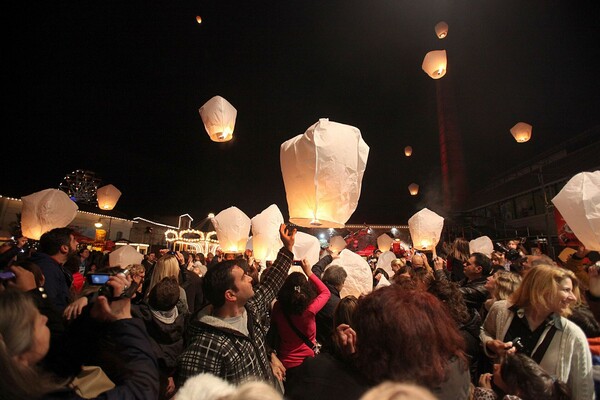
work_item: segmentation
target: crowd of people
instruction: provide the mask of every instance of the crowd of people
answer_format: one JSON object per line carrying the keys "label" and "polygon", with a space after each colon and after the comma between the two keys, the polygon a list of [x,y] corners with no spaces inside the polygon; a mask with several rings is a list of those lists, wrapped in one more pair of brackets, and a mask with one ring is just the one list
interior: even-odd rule
{"label": "crowd of people", "polygon": [[[580,247],[566,259],[554,259],[538,251],[528,252],[516,241],[499,244],[492,254],[470,253],[468,241],[461,237],[428,253],[405,250],[385,266],[372,257],[373,290],[358,296],[342,296],[349,274],[345,267],[332,262],[340,256],[324,248],[316,265],[293,258],[296,230],[282,224],[279,233],[283,245],[274,261],[263,267],[253,259],[251,251],[238,255],[218,252],[214,255],[167,251],[148,254],[140,264],[110,266],[108,255],[78,245],[71,228],[57,228],[43,234],[36,251],[26,251],[27,237],[1,248],[0,325],[0,397],[10,399],[265,399],[316,400],[337,397],[345,399],[485,400],[492,399],[595,399],[600,393],[600,266],[599,254]],[[289,272],[297,260],[303,272]]]}

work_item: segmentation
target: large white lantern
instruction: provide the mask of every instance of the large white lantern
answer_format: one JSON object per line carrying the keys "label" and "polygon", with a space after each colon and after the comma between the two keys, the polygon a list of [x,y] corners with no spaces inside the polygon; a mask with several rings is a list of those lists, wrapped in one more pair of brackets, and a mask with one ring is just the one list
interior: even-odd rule
{"label": "large white lantern", "polygon": [[481,253],[489,257],[491,257],[494,247],[491,239],[487,236],[482,236],[477,238],[470,241],[469,244],[469,250],[470,254],[477,253]]}
{"label": "large white lantern", "polygon": [[437,50],[428,52],[425,57],[422,64],[422,68],[431,78],[435,79],[439,79],[443,77],[446,73],[447,65],[447,58],[445,50]]}
{"label": "large white lantern", "polygon": [[342,250],[346,248],[347,244],[343,237],[338,235],[331,238],[329,244],[329,250],[334,253],[338,253],[342,251]]}
{"label": "large white lantern", "polygon": [[21,224],[22,234],[30,239],[39,240],[42,234],[52,229],[65,227],[74,219],[77,214],[78,206],[71,200],[67,194],[57,189],[47,189],[22,197]]}
{"label": "large white lantern", "polygon": [[284,221],[282,214],[278,207],[273,204],[251,219],[252,231],[252,241],[254,258],[262,262],[275,259],[279,250],[283,245],[280,236],[279,230]]}
{"label": "large white lantern", "polygon": [[600,171],[582,172],[572,177],[552,200],[553,203],[579,241],[589,250],[600,251]]}
{"label": "large white lantern", "polygon": [[237,111],[227,100],[220,96],[215,96],[208,101],[199,109],[199,113],[209,136],[214,142],[225,142],[232,139],[237,113]]}
{"label": "large white lantern", "polygon": [[412,216],[408,221],[409,229],[414,248],[420,250],[434,250],[439,240],[443,227],[444,218],[427,208],[426,207]]}
{"label": "large white lantern", "polygon": [[384,270],[385,270],[389,277],[393,277],[394,273],[392,269],[391,266],[392,261],[396,259],[396,255],[391,251],[388,250],[379,255],[378,259],[377,260],[376,268],[380,268]]}
{"label": "large white lantern", "polygon": [[222,211],[210,220],[215,228],[220,247],[225,253],[240,253],[245,250],[251,225],[251,221],[249,217],[235,206],[233,206]]}
{"label": "large white lantern", "polygon": [[140,264],[143,259],[143,255],[136,250],[133,246],[130,245],[120,246],[120,247],[109,254],[109,266],[114,267],[119,266],[123,269],[132,264]]}
{"label": "large white lantern", "polygon": [[373,278],[370,267],[366,260],[359,255],[348,249],[345,249],[340,252],[339,258],[333,260],[333,261],[328,268],[335,265],[340,266],[346,271],[347,275],[343,288],[340,294],[341,298],[352,295],[358,298],[362,295],[366,295],[372,291],[373,283]]}
{"label": "large white lantern", "polygon": [[320,119],[317,123],[308,128],[306,132],[281,144],[280,156],[281,168],[286,191],[290,220],[294,224],[305,227],[321,227],[342,228],[355,210],[360,196],[362,180],[368,158],[369,148],[363,140],[359,129],[348,125],[332,122],[327,119]]}
{"label": "large white lantern", "polygon": [[384,252],[389,251],[391,246],[393,242],[393,240],[390,236],[386,234],[381,234],[377,239],[377,243],[378,249],[382,252]]}
{"label": "large white lantern", "polygon": [[409,193],[413,196],[417,195],[419,191],[419,185],[415,183],[413,183],[408,186]]}
{"label": "large white lantern", "polygon": [[[306,233],[298,231],[295,236],[295,242],[292,251],[294,255],[294,260],[301,260],[306,259],[311,267],[319,261],[320,249],[320,242],[316,237]],[[299,266],[293,266],[289,272],[303,272],[302,268]]]}
{"label": "large white lantern", "polygon": [[532,133],[532,126],[524,122],[519,122],[510,129],[511,134],[517,142],[522,143],[529,141],[531,137]]}
{"label": "large white lantern", "polygon": [[106,210],[112,210],[116,205],[121,195],[121,191],[111,184],[98,188],[97,193],[97,200],[99,208]]}
{"label": "large white lantern", "polygon": [[435,26],[435,31],[436,35],[439,39],[443,39],[447,36],[448,32],[448,24],[443,21],[439,21]]}

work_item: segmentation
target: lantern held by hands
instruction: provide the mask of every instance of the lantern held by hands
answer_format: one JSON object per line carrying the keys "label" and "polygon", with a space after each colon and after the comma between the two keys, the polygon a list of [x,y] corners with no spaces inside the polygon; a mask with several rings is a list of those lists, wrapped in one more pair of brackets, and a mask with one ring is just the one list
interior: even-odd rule
{"label": "lantern held by hands", "polygon": [[232,253],[236,254],[241,253],[246,249],[246,244],[248,240],[248,235],[250,231],[251,221],[249,217],[236,207],[233,206],[222,211],[210,220],[215,228],[219,242],[220,248],[226,253]]}
{"label": "lantern held by hands", "polygon": [[273,204],[251,219],[252,231],[252,241],[254,258],[262,262],[269,260],[275,260],[279,249],[283,246],[280,237],[279,229],[284,220],[280,210],[275,204]]}
{"label": "lantern held by hands", "polygon": [[381,234],[377,239],[377,243],[378,249],[382,252],[384,252],[389,251],[391,246],[393,242],[393,240],[390,236],[386,234]]}
{"label": "lantern held by hands", "polygon": [[77,214],[78,207],[75,202],[71,200],[67,194],[57,189],[47,189],[22,197],[21,226],[23,236],[36,240],[39,240],[42,234],[52,229],[65,227],[74,219]]}
{"label": "lantern held by hands", "polygon": [[237,113],[237,111],[227,100],[220,96],[215,96],[208,101],[199,109],[199,113],[209,136],[214,142],[225,142],[232,139]]}
{"label": "lantern held by hands", "polygon": [[427,208],[426,207],[412,216],[408,221],[409,229],[413,244],[413,247],[419,250],[433,250],[439,241],[440,236],[443,228],[444,218]]}
{"label": "lantern held by hands", "polygon": [[285,186],[290,218],[290,222],[303,227],[319,227],[341,228],[356,209],[360,195],[362,180],[369,152],[369,148],[362,138],[359,129],[351,126],[329,121],[328,119],[320,119],[317,123],[308,128],[306,132],[281,144],[280,157],[281,168]]}
{"label": "lantern held by hands", "polygon": [[340,236],[339,235],[331,238],[329,242],[329,250],[334,253],[338,253],[345,249],[347,245],[346,241]]}

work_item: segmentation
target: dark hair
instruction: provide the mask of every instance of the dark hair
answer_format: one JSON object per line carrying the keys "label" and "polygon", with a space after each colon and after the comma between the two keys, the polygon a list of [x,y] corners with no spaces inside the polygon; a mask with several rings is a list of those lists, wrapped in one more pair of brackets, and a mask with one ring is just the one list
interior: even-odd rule
{"label": "dark hair", "polygon": [[449,313],[452,317],[460,326],[470,321],[471,317],[467,307],[462,293],[459,288],[455,283],[444,280],[433,280],[429,287],[428,292],[432,294],[442,301],[447,308]]}
{"label": "dark hair", "polygon": [[500,374],[511,394],[517,394],[523,400],[535,400],[539,399],[558,400],[571,400],[571,395],[568,386],[563,382],[558,380],[550,375],[533,360],[520,352],[515,354],[506,356],[502,362]]}
{"label": "dark hair", "polygon": [[56,228],[49,231],[43,234],[40,239],[39,248],[40,252],[44,253],[51,256],[58,254],[60,251],[60,247],[63,245],[69,246],[71,241],[71,235],[73,235],[74,231],[73,229],[64,227],[66,228]]}
{"label": "dark hair", "polygon": [[[412,381],[423,386],[436,387],[446,379],[446,366],[454,357],[459,357],[462,365],[466,370],[467,364],[464,353],[465,343],[455,323],[437,298],[426,292],[418,290],[405,290],[395,284],[377,290],[366,296],[361,298],[354,316],[357,338],[356,365],[370,381],[376,384],[386,380],[399,381]],[[385,338],[394,337],[395,344],[390,347]]]}
{"label": "dark hair", "polygon": [[448,255],[463,263],[468,261],[470,251],[469,246],[469,242],[465,238],[461,237],[457,237],[453,242]]}
{"label": "dark hair", "polygon": [[35,280],[37,286],[40,287],[42,286],[42,281],[44,277],[42,272],[39,266],[36,264],[32,262],[28,261],[18,261],[20,262],[16,262],[12,265],[18,266],[33,273]]}
{"label": "dark hair", "polygon": [[354,295],[350,295],[341,299],[337,305],[334,310],[333,317],[333,327],[334,331],[337,326],[341,324],[347,324],[352,327],[354,326],[354,315],[358,304],[358,300]]}
{"label": "dark hair", "polygon": [[226,261],[222,261],[208,269],[203,281],[203,290],[205,297],[214,308],[219,308],[225,304],[225,299],[224,295],[227,290],[237,290],[234,283],[234,279],[231,273],[232,269],[239,264],[239,260],[228,260]]}
{"label": "dark hair", "polygon": [[277,300],[281,303],[282,309],[287,315],[299,315],[303,313],[316,296],[316,293],[312,284],[308,281],[303,273],[299,272],[294,272],[289,275],[277,295]]}
{"label": "dark hair", "polygon": [[475,263],[476,265],[481,267],[482,271],[482,276],[486,277],[490,275],[492,271],[492,263],[490,258],[484,254],[482,253],[472,253],[471,256],[475,258]]}
{"label": "dark hair", "polygon": [[347,277],[347,274],[343,267],[337,265],[333,265],[325,270],[322,276],[322,280],[324,283],[328,283],[336,287],[344,284]]}
{"label": "dark hair", "polygon": [[160,311],[168,311],[175,307],[180,296],[180,292],[179,285],[176,278],[171,277],[165,277],[152,288],[149,294],[148,303],[153,309]]}
{"label": "dark hair", "polygon": [[583,304],[572,308],[572,314],[567,318],[580,327],[585,334],[587,338],[591,338],[600,337],[600,325],[587,305]]}

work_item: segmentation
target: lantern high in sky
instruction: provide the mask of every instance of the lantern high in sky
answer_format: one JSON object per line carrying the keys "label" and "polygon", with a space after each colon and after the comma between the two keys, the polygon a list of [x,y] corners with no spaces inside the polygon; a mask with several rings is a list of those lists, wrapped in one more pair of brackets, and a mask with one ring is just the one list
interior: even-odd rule
{"label": "lantern high in sky", "polygon": [[443,77],[446,73],[447,65],[447,58],[445,50],[437,50],[428,52],[424,58],[422,65],[422,69],[433,79],[439,79]]}
{"label": "lantern high in sky", "polygon": [[121,195],[121,191],[111,184],[102,187],[97,190],[97,200],[99,208],[106,210],[112,210],[116,205]]}
{"label": "lantern high in sky", "polygon": [[531,137],[532,133],[532,127],[530,124],[523,122],[519,122],[513,126],[510,130],[511,133],[517,142],[522,143],[529,141]]}
{"label": "lantern high in sky", "polygon": [[283,143],[280,150],[280,160],[291,222],[304,227],[327,227],[338,228],[343,227],[355,210],[361,193],[362,180],[369,152],[369,148],[362,138],[360,130],[354,127],[325,119],[321,119],[305,132]]}
{"label": "lantern high in sky", "polygon": [[413,183],[408,186],[409,193],[413,196],[417,195],[419,191],[419,185],[415,183]]}
{"label": "lantern high in sky", "polygon": [[426,208],[424,208],[412,216],[408,221],[409,229],[414,248],[418,250],[433,250],[439,241],[444,223],[444,218],[432,211]]}
{"label": "lantern high in sky", "polygon": [[231,140],[234,130],[237,115],[237,111],[227,100],[220,96],[215,96],[209,100],[199,109],[199,113],[209,136],[214,142],[225,142]]}
{"label": "lantern high in sky", "polygon": [[435,31],[436,35],[439,39],[443,39],[447,36],[448,32],[448,25],[445,21],[441,21],[435,25]]}
{"label": "lantern high in sky", "polygon": [[405,156],[410,157],[412,154],[413,150],[411,146],[406,146],[404,150]]}

